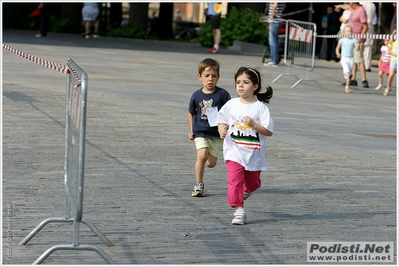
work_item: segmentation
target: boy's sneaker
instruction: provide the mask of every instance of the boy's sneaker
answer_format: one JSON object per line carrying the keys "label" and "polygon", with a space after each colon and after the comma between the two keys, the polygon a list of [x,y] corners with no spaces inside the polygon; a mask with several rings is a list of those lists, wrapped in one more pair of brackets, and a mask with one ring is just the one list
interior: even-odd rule
{"label": "boy's sneaker", "polygon": [[244,213],[239,213],[235,212],[234,215],[234,219],[233,217],[232,224],[235,225],[243,225],[245,223],[246,219],[246,214]]}
{"label": "boy's sneaker", "polygon": [[94,33],[93,36],[93,38],[97,38],[95,39],[99,38],[99,34],[98,33]]}
{"label": "boy's sneaker", "polygon": [[204,185],[203,183],[196,183],[194,186],[194,188],[192,192],[192,197],[204,197],[205,194]]}
{"label": "boy's sneaker", "polygon": [[251,193],[244,192],[243,200],[244,198],[244,200],[248,199],[251,195]]}

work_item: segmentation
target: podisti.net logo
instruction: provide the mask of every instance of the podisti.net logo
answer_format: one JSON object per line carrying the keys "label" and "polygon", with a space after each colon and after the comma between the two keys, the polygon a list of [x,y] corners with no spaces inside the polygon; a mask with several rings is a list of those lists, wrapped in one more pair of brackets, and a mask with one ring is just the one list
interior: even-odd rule
{"label": "podisti.net logo", "polygon": [[393,242],[319,242],[307,242],[307,262],[375,262],[384,263],[393,262],[393,255],[394,247]]}

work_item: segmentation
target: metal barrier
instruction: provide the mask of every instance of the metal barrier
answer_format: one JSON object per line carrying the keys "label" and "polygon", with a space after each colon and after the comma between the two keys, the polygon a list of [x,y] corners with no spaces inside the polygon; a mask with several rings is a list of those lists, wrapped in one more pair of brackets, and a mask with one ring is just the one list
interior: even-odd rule
{"label": "metal barrier", "polygon": [[[53,222],[66,222],[73,223],[73,243],[56,245],[52,247],[42,254],[33,264],[40,264],[52,253],[57,250],[88,250],[97,252],[108,264],[116,264],[104,251],[97,246],[79,243],[79,236],[80,222],[86,225],[109,247],[114,245],[89,221],[82,218],[83,210],[84,165],[85,151],[85,140],[88,79],[87,75],[73,60],[68,59],[68,66],[70,71],[67,76],[66,105],[65,155],[64,176],[64,183],[66,192],[65,217],[57,218],[49,218],[43,221],[24,238],[19,244],[23,245],[27,244],[46,224]],[[71,207],[74,212],[74,218],[70,217]]]}
{"label": "metal barrier", "polygon": [[[316,34],[317,36],[316,24],[307,22],[292,20],[287,20],[286,25],[286,30],[284,54],[284,63],[287,67],[287,72],[281,74],[271,82],[274,83],[278,80],[283,76],[294,76],[299,80],[291,87],[294,88],[301,82],[304,81],[314,81],[322,87],[316,80],[310,78],[310,72],[313,70],[315,62]],[[306,70],[307,76],[308,77],[300,79],[297,75],[291,73],[290,70],[291,67]]]}

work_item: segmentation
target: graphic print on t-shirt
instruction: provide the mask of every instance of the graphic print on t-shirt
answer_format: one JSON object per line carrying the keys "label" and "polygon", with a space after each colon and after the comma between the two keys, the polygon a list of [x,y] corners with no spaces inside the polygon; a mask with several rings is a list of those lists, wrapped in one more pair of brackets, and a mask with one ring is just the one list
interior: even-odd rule
{"label": "graphic print on t-shirt", "polygon": [[199,103],[199,105],[201,108],[201,119],[203,119],[207,120],[207,110],[208,108],[212,108],[213,99],[209,99],[211,100],[201,100],[203,101]]}
{"label": "graphic print on t-shirt", "polygon": [[238,118],[234,124],[230,127],[232,131],[230,135],[233,143],[248,150],[260,150],[260,144],[259,133],[256,131],[251,127],[243,122],[243,118]]}

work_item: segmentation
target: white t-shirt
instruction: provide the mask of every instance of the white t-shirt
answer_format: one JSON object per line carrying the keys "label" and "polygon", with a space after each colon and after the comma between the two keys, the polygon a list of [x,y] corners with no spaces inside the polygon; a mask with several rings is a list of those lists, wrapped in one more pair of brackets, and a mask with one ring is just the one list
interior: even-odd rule
{"label": "white t-shirt", "polygon": [[268,107],[260,101],[250,104],[241,103],[240,98],[235,98],[228,101],[220,110],[218,116],[218,123],[228,124],[229,128],[223,144],[223,155],[225,161],[230,160],[238,163],[244,167],[247,171],[267,171],[266,160],[266,137],[247,125],[243,124],[243,117],[248,116],[252,118],[256,122],[260,124],[271,132],[274,132],[274,123],[270,115]]}
{"label": "white t-shirt", "polygon": [[350,18],[351,14],[351,10],[347,9],[349,10],[344,10],[342,16],[341,14],[341,18],[343,18],[345,22],[342,22],[340,26],[340,31],[341,33],[339,34],[344,34],[344,29],[348,24],[348,22]]}
{"label": "white t-shirt", "polygon": [[390,54],[387,46],[386,45],[382,45],[381,49],[380,49],[382,56],[382,62],[390,62],[391,56],[391,54]]}

